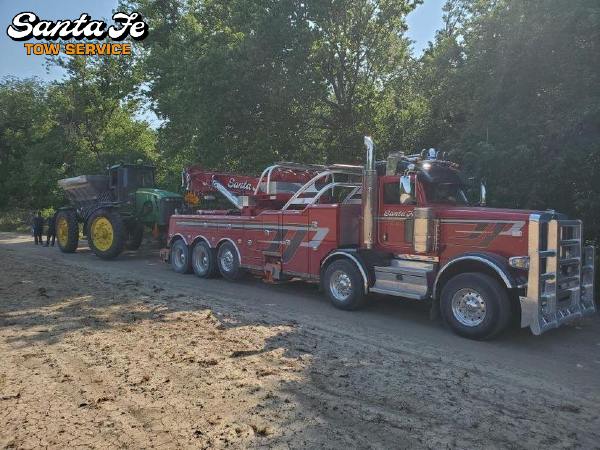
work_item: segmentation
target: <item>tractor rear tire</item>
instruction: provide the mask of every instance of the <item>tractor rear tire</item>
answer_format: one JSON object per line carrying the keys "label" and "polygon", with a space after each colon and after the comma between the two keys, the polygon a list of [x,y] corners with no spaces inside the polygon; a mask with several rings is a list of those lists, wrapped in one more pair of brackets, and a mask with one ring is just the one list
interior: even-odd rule
{"label": "tractor rear tire", "polygon": [[97,256],[103,259],[111,259],[117,257],[123,250],[125,242],[125,226],[122,218],[118,212],[108,209],[100,209],[92,214],[88,221],[88,242],[91,249]]}
{"label": "tractor rear tire", "polygon": [[138,250],[142,243],[144,234],[144,225],[137,222],[129,227],[128,226],[127,235],[127,239],[125,242],[125,248],[128,250]]}
{"label": "tractor rear tire", "polygon": [[56,219],[56,232],[59,249],[65,253],[74,253],[78,247],[79,235],[79,226],[76,214],[73,210],[64,210],[58,212]]}

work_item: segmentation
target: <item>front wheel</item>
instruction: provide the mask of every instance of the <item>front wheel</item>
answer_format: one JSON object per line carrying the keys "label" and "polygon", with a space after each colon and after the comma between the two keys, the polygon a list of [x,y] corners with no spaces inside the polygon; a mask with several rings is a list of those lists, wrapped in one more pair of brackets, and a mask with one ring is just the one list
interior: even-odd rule
{"label": "front wheel", "polygon": [[480,340],[490,339],[505,329],[509,322],[511,307],[507,291],[497,280],[485,274],[479,273],[464,273],[451,278],[442,289],[440,309],[445,323],[457,334],[464,337]]}
{"label": "front wheel", "polygon": [[121,215],[116,211],[108,209],[100,209],[92,214],[88,221],[88,242],[90,247],[95,254],[101,258],[106,259],[111,259],[117,257],[123,249],[125,242],[125,227]]}
{"label": "front wheel", "polygon": [[75,212],[70,210],[62,210],[57,214],[55,226],[56,226],[56,230],[58,245],[61,251],[65,253],[71,253],[75,252],[78,246],[79,234],[79,227],[77,217]]}
{"label": "front wheel", "polygon": [[364,304],[365,298],[365,294],[362,277],[356,266],[348,260],[341,259],[332,262],[325,271],[323,279],[323,286],[332,304],[339,309],[348,310],[352,310],[360,308]]}

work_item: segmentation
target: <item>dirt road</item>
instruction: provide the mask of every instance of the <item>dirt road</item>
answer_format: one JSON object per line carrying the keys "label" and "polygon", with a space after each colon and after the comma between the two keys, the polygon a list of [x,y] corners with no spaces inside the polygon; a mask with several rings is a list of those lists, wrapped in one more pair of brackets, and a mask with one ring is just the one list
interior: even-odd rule
{"label": "dirt road", "polygon": [[419,303],[374,296],[366,310],[346,313],[333,309],[314,286],[298,283],[270,287],[254,279],[233,283],[175,274],[157,259],[155,250],[126,254],[111,262],[101,261],[85,249],[68,256],[55,249],[34,247],[26,237],[0,232],[0,448],[74,447],[99,448],[263,447],[352,448],[600,448],[600,318],[596,316],[539,337],[530,336],[526,330],[514,330],[496,341],[481,343],[458,338],[428,317],[427,309]]}

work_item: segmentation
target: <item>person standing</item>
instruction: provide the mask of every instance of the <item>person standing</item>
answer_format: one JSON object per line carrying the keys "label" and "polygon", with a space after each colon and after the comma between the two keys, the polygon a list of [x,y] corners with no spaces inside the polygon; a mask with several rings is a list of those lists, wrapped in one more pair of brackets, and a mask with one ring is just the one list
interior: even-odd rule
{"label": "person standing", "polygon": [[51,239],[51,246],[54,246],[56,237],[56,221],[57,213],[56,211],[53,215],[48,218],[47,227],[47,238],[45,246],[48,247]]}
{"label": "person standing", "polygon": [[44,219],[42,216],[40,211],[37,211],[36,215],[34,216],[32,225],[33,229],[34,239],[35,245],[43,245],[43,235]]}

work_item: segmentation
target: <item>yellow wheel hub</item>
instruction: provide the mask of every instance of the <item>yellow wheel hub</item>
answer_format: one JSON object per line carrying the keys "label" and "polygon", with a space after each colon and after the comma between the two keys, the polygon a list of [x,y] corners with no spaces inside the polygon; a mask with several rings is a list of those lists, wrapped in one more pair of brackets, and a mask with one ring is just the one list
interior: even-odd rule
{"label": "yellow wheel hub", "polygon": [[67,245],[68,239],[68,223],[66,217],[60,217],[57,224],[57,237],[59,244],[63,247]]}
{"label": "yellow wheel hub", "polygon": [[94,245],[98,250],[102,251],[106,251],[110,249],[113,243],[114,238],[114,234],[112,224],[107,218],[103,217],[97,217],[92,223],[90,229],[91,235],[91,239]]}

